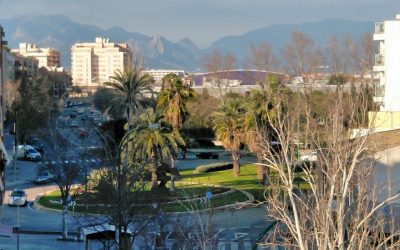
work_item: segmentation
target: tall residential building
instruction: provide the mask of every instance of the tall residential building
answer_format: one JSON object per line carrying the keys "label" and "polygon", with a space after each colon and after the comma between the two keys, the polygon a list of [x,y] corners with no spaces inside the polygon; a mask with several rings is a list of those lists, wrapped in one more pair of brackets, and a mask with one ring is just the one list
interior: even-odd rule
{"label": "tall residential building", "polygon": [[20,43],[19,45],[19,49],[12,49],[11,52],[20,54],[21,55],[25,57],[32,57],[37,59],[38,61],[38,68],[45,67],[49,70],[53,70],[58,67],[60,67],[60,52],[54,49],[50,48],[39,48],[34,44],[24,43]]}
{"label": "tall residential building", "polygon": [[3,204],[5,191],[5,172],[6,162],[8,162],[8,155],[3,143],[4,139],[4,114],[6,110],[4,101],[5,96],[4,92],[5,88],[5,82],[8,76],[7,56],[6,55],[7,50],[6,48],[7,42],[3,40],[5,34],[3,30],[2,26],[0,26],[0,92],[1,90],[0,97],[0,110],[1,114],[0,119],[0,216],[1,214],[1,205]]}
{"label": "tall residential building", "polygon": [[391,20],[375,23],[375,31],[373,37],[373,39],[379,43],[379,48],[377,53],[375,56],[375,64],[373,68],[375,75],[378,80],[375,91],[374,102],[380,106],[380,112],[370,112],[369,117],[370,127],[373,127],[377,130],[383,130],[396,129],[400,128],[400,72],[399,68],[400,62],[400,15],[397,15],[395,20]]}
{"label": "tall residential building", "polygon": [[374,69],[379,79],[378,88],[376,92],[375,101],[381,105],[380,111],[400,111],[400,72],[399,68],[400,62],[400,15],[397,15],[395,20],[391,20],[382,22],[377,22],[375,25],[375,32],[373,36],[374,40],[379,42],[379,47],[378,54],[375,55],[375,64]]}
{"label": "tall residential building", "polygon": [[71,60],[72,64],[71,68],[72,72],[73,85],[84,87],[96,87],[103,86],[103,83],[111,80],[110,77],[112,77],[117,70],[123,71],[132,67],[132,54],[128,45],[129,44],[123,43],[119,44],[110,42],[108,38],[97,37],[94,43],[77,43],[72,46],[71,51]]}

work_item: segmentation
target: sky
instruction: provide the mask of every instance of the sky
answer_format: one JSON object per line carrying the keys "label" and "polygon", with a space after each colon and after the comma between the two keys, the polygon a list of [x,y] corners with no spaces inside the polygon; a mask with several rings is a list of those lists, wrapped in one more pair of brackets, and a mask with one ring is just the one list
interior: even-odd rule
{"label": "sky", "polygon": [[201,48],[207,47],[214,41],[224,36],[231,35],[239,35],[255,29],[277,24],[299,23],[335,19],[359,20],[368,21],[380,21],[394,19],[395,15],[400,13],[400,0],[394,0],[0,0],[0,18],[7,18],[30,15],[46,15],[59,14],[64,15],[76,22],[95,25],[105,29],[115,26],[119,26],[127,30],[141,33],[150,36],[161,35],[172,41],[178,41],[183,38],[189,38]]}

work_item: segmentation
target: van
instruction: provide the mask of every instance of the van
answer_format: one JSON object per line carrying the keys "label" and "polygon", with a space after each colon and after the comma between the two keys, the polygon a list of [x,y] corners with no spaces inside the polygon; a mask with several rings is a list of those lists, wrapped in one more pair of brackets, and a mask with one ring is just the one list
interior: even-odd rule
{"label": "van", "polygon": [[29,145],[19,145],[17,148],[17,159],[29,160],[34,161],[40,161],[41,159],[41,155],[33,146]]}

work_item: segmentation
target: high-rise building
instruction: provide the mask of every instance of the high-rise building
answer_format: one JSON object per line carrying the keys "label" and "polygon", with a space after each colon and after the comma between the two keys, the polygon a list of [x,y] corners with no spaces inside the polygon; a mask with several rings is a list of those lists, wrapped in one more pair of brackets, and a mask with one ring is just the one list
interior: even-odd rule
{"label": "high-rise building", "polygon": [[[8,158],[7,152],[4,146],[4,115],[6,110],[5,106],[5,102],[3,101],[5,97],[4,90],[5,92],[5,82],[8,76],[7,76],[9,72],[7,72],[8,68],[6,58],[6,54],[7,50],[6,48],[7,42],[3,40],[5,34],[3,30],[2,26],[0,26],[0,113],[1,111],[0,120],[0,208],[3,203],[5,191],[5,169],[6,165],[5,163]],[[0,211],[1,214],[1,208]]]}
{"label": "high-rise building", "polygon": [[39,68],[44,67],[48,69],[49,70],[54,70],[58,67],[60,67],[60,52],[54,49],[50,48],[39,48],[34,44],[24,43],[20,43],[18,49],[12,49],[11,52],[20,54],[21,55],[25,57],[32,57],[37,59],[38,61],[38,66]]}
{"label": "high-rise building", "polygon": [[380,106],[380,112],[370,112],[369,117],[370,127],[373,127],[377,130],[387,130],[400,128],[400,72],[399,68],[400,62],[400,15],[397,15],[395,20],[391,20],[375,23],[375,31],[373,37],[374,40],[378,42],[379,46],[378,52],[375,56],[375,63],[373,69],[378,82],[376,85],[375,90],[374,102]]}
{"label": "high-rise building", "polygon": [[114,76],[115,72],[118,70],[123,71],[132,67],[132,54],[128,45],[129,44],[123,43],[119,44],[110,42],[108,38],[97,37],[94,43],[77,43],[72,46],[71,51],[71,59],[72,65],[71,65],[73,85],[84,87],[97,87],[102,86],[104,82],[111,81],[110,77]]}

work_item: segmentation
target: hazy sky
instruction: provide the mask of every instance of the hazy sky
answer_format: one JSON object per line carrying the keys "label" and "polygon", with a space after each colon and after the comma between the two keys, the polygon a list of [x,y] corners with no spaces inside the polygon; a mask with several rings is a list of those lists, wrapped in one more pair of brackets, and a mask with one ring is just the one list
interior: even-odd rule
{"label": "hazy sky", "polygon": [[148,35],[161,35],[173,41],[177,41],[183,38],[187,37],[201,47],[206,47],[213,41],[225,35],[239,35],[251,30],[275,24],[290,23],[297,23],[309,21],[316,21],[335,18],[354,20],[360,20],[377,21],[394,18],[396,14],[400,12],[400,0],[395,0],[0,0],[0,18],[7,18],[24,15],[37,15],[62,14],[80,23],[91,24],[104,28],[115,26],[120,26],[130,31],[134,31]]}

